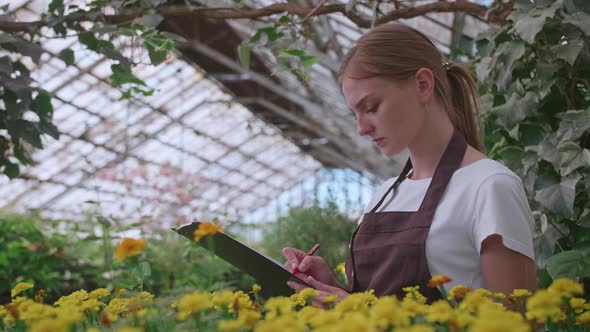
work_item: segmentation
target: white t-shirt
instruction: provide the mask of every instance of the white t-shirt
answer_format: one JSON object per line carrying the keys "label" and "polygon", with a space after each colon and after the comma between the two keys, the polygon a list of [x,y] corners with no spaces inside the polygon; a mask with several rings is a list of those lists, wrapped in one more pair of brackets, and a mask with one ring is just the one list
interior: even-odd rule
{"label": "white t-shirt", "polygon": [[[436,209],[426,243],[426,255],[431,275],[443,274],[450,277],[453,281],[444,287],[449,288],[459,284],[477,288],[484,287],[480,260],[481,244],[489,235],[497,234],[501,236],[505,246],[534,259],[534,252],[532,239],[533,217],[520,178],[505,166],[491,159],[483,159],[459,169],[453,175]],[[376,212],[399,211],[417,211],[423,200],[432,178],[413,180],[408,178],[403,181],[395,191],[395,195],[391,192]],[[365,212],[370,212],[397,177],[388,180],[378,188]]]}

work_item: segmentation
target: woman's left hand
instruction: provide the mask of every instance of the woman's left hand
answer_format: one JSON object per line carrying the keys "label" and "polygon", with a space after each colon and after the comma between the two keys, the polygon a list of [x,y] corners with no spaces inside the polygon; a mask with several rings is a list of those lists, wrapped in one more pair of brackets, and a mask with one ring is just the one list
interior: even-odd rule
{"label": "woman's left hand", "polygon": [[[304,281],[310,286],[319,292],[319,295],[312,298],[313,307],[314,306],[326,309],[330,306],[322,301],[326,298],[331,295],[335,295],[341,300],[348,296],[350,294],[343,289],[322,283],[316,280],[312,276],[308,276]],[[308,287],[297,282],[287,281],[288,286],[298,292]]]}

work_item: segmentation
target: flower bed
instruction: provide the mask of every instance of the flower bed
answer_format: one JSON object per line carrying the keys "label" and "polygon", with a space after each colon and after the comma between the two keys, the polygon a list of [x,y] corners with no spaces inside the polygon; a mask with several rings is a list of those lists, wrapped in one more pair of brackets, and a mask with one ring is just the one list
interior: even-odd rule
{"label": "flower bed", "polygon": [[[170,298],[166,297],[156,298],[149,293],[120,289],[112,292],[102,287],[92,291],[80,290],[62,297],[52,305],[43,303],[43,290],[35,290],[32,284],[20,283],[13,288],[11,302],[0,307],[0,328],[4,331],[115,331],[120,332],[143,331],[240,331],[415,331],[531,331],[546,328],[550,331],[584,331],[590,327],[590,306],[584,299],[576,297],[584,292],[581,285],[569,279],[558,279],[548,288],[532,294],[525,290],[516,290],[508,296],[483,289],[472,290],[464,286],[456,286],[449,290],[447,298],[428,305],[417,287],[406,287],[406,297],[402,300],[389,296],[376,298],[372,292],[356,293],[336,303],[336,298],[326,298],[327,310],[311,306],[311,299],[317,292],[311,288],[289,297],[275,297],[264,300],[258,297],[261,287],[255,284],[250,292],[224,290],[215,292],[195,291]],[[432,284],[442,288],[439,281],[446,279],[436,276]]]}

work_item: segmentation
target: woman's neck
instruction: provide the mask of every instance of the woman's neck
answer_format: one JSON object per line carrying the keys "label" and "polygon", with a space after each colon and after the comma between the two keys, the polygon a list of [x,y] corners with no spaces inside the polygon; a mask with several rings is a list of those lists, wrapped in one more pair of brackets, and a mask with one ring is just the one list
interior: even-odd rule
{"label": "woman's neck", "polygon": [[442,107],[433,107],[429,109],[424,121],[423,125],[418,134],[413,141],[408,147],[413,168],[410,178],[416,180],[433,177],[435,170],[451,139],[454,131],[453,125]]}

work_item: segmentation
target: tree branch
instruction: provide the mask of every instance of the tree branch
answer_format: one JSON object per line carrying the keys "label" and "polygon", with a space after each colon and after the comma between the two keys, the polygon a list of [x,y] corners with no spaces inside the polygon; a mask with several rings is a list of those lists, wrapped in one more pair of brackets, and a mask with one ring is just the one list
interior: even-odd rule
{"label": "tree branch", "polygon": [[[319,6],[311,13],[307,7],[291,3],[277,3],[265,7],[252,9],[226,8],[209,8],[205,7],[191,8],[184,6],[157,7],[157,12],[165,18],[170,18],[194,15],[210,19],[252,19],[280,14],[293,14],[301,17],[325,15],[335,13],[341,13],[361,28],[369,28],[372,20],[364,18],[352,11],[347,12],[345,4]],[[376,25],[399,19],[407,19],[435,12],[464,12],[483,17],[486,13],[488,7],[476,3],[464,1],[466,2],[438,2],[412,7],[395,9],[383,15],[376,21]],[[64,21],[68,23],[88,21],[96,21],[111,25],[127,22],[143,15],[142,11],[129,9],[114,15],[98,15],[87,13],[76,13],[64,16]],[[14,22],[0,21],[0,30],[7,32],[34,31],[49,24],[46,20],[25,22]]]}

